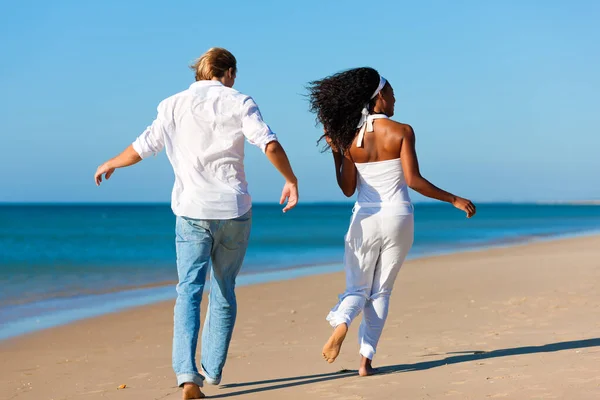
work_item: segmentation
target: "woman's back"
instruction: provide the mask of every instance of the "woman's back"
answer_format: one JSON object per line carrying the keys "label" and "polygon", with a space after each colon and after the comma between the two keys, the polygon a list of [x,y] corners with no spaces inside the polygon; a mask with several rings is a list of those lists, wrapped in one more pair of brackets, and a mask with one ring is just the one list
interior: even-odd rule
{"label": "woman's back", "polygon": [[[373,131],[365,128],[361,136],[360,130],[349,149],[350,155],[355,163],[364,163],[377,162],[400,158],[400,154],[402,143],[402,128],[406,125],[393,121],[383,114],[373,114],[367,118],[372,124]],[[368,126],[369,121],[365,122]]]}
{"label": "woman's back", "polygon": [[357,187],[358,193],[357,206],[375,208],[385,205],[400,207],[407,212],[412,210],[410,203],[410,198],[400,158],[400,153],[402,142],[402,137],[398,129],[399,124],[390,120],[383,114],[369,116],[373,125],[373,131],[361,130],[354,141],[349,151],[357,169]]}
{"label": "woman's back", "polygon": [[365,163],[356,163],[358,178],[357,186],[358,192],[357,204],[363,206],[370,204],[395,204],[410,203],[410,197],[408,191],[401,164],[400,159],[393,159],[384,161]]}

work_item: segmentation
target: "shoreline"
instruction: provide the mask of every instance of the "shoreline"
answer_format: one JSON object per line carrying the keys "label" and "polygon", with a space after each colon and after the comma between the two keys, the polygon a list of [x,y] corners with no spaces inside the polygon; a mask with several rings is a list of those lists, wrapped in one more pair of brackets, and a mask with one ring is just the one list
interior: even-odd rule
{"label": "shoreline", "polygon": [[[334,364],[326,364],[320,356],[321,347],[332,330],[324,319],[345,285],[343,273],[335,273],[240,287],[238,291],[238,318],[221,387],[204,387],[209,398],[242,398],[267,400],[315,398],[349,400],[406,398],[413,399],[564,399],[593,400],[600,395],[600,236],[588,236],[409,260],[402,269],[391,298],[390,313],[373,365],[382,368],[383,374],[367,378],[358,377],[356,371],[359,361],[357,339],[358,322],[352,324],[341,354]],[[45,398],[59,400],[112,398],[176,400],[181,396],[171,371],[172,299],[83,320],[0,342],[0,393],[18,400]],[[206,312],[206,297],[202,304],[202,317]],[[116,389],[121,384],[128,385],[124,391]]]}
{"label": "shoreline", "polygon": [[[176,299],[175,289],[176,281],[164,281],[159,283],[105,290],[97,293],[59,296],[45,299],[41,301],[9,305],[0,309],[0,317],[3,321],[0,331],[0,343],[7,340],[84,320],[108,314],[118,313],[129,309],[146,306]],[[588,230],[578,232],[521,236],[479,245],[469,245],[462,248],[434,251],[407,257],[407,261],[414,260],[427,260],[446,256],[523,246],[533,243],[559,241],[578,238],[600,236],[600,230]],[[284,281],[313,276],[323,275],[343,271],[343,265],[339,263],[328,263],[296,266],[259,272],[241,273],[236,281],[238,287]],[[72,307],[76,302],[77,308]]]}

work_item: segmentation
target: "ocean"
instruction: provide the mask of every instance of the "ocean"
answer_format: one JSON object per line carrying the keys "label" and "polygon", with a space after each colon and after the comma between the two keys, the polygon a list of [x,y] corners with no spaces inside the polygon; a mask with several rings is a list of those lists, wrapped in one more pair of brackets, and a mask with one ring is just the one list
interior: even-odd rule
{"label": "ocean", "polygon": [[[0,339],[128,307],[175,297],[173,282],[177,279],[175,263],[175,219],[168,205],[140,205],[0,205]],[[578,235],[600,231],[600,206],[586,205],[481,204],[474,219],[466,219],[463,213],[446,204],[436,203],[415,204],[415,242],[410,254],[411,258],[517,243],[561,236]],[[239,283],[248,284],[341,270],[344,236],[351,216],[352,204],[304,204],[283,215],[279,205],[258,204],[253,207],[253,224],[250,243]]]}

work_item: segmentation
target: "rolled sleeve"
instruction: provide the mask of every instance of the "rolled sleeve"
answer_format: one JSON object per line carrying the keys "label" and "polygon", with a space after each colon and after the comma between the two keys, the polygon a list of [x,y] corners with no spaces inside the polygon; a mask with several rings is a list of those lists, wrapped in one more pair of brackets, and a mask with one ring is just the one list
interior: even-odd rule
{"label": "rolled sleeve", "polygon": [[144,131],[132,144],[133,148],[142,159],[158,153],[164,148],[165,138],[172,125],[172,118],[169,118],[166,105],[162,101],[157,108],[157,116],[151,125],[147,127]]}
{"label": "rolled sleeve", "polygon": [[248,97],[244,102],[242,109],[242,131],[248,142],[260,148],[264,152],[266,151],[266,147],[270,142],[277,141],[277,136],[263,120],[260,111],[258,107],[252,98]]}

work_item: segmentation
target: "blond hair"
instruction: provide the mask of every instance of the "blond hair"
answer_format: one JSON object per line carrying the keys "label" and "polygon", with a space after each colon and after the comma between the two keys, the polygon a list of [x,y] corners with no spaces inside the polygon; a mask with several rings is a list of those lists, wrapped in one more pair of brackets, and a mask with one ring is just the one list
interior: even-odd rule
{"label": "blond hair", "polygon": [[233,68],[235,74],[237,70],[237,63],[236,59],[231,52],[223,48],[214,47],[205,52],[202,56],[195,61],[190,67],[195,73],[196,81],[205,80],[210,80],[214,78],[222,78],[229,69]]}

